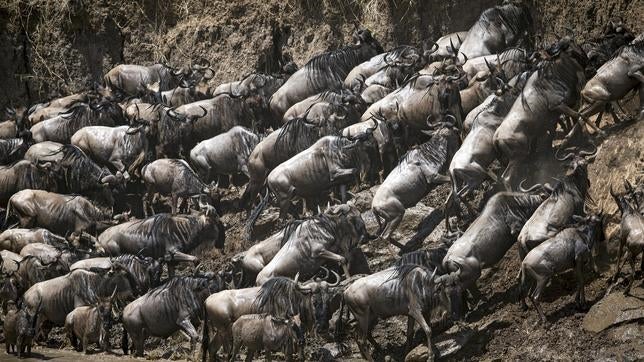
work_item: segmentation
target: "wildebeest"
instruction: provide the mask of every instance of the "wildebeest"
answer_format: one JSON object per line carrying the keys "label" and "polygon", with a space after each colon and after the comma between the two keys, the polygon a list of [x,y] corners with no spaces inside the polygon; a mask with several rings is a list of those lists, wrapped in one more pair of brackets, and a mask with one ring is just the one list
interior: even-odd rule
{"label": "wildebeest", "polygon": [[[209,352],[211,361],[215,359],[220,346],[224,346],[224,350],[229,354],[232,346],[232,324],[243,315],[264,313],[283,318],[298,315],[306,330],[313,326],[314,311],[310,296],[311,291],[309,287],[302,285],[298,281],[282,277],[275,277],[265,283],[261,287],[227,290],[210,295],[205,302],[205,314],[202,344],[202,355],[205,360]],[[215,331],[214,337],[210,339],[210,331]]]}
{"label": "wildebeest", "polygon": [[255,222],[271,198],[271,194],[275,196],[280,209],[280,218],[285,218],[294,198],[310,199],[314,197],[319,197],[321,192],[328,190],[333,186],[351,183],[370,166],[369,149],[371,133],[368,132],[353,139],[336,136],[328,136],[324,137],[305,150],[279,165],[269,174],[266,180],[268,191],[266,195],[250,216],[247,222],[247,231],[249,235]]}
{"label": "wildebeest", "polygon": [[127,126],[112,127],[98,126],[89,126],[81,129],[74,134],[71,139],[71,144],[76,146],[97,163],[103,166],[107,166],[116,171],[120,171],[121,173],[134,174],[146,160],[150,148],[148,139],[144,131],[140,133],[140,128],[134,128]]}
{"label": "wildebeest", "polygon": [[129,300],[132,295],[132,289],[129,282],[127,270],[113,268],[107,271],[102,269],[95,271],[75,270],[66,275],[58,277],[37,283],[27,290],[23,296],[24,304],[28,313],[32,313],[40,309],[38,314],[37,335],[42,332],[46,333],[41,327],[47,321],[58,326],[64,326],[66,315],[79,306],[94,304],[98,297],[105,297],[110,295],[116,290],[118,300]]}
{"label": "wildebeest", "polygon": [[189,198],[200,195],[206,195],[211,203],[216,199],[218,194],[216,187],[207,185],[202,182],[186,161],[179,159],[158,159],[142,167],[141,173],[142,179],[146,186],[146,192],[142,199],[143,203],[143,209],[146,216],[148,215],[148,210],[150,207],[154,215],[154,210],[150,203],[150,199],[154,199],[155,193],[171,196],[171,209],[172,214],[176,214],[178,209],[180,210],[178,198],[182,198],[184,203],[187,203]]}
{"label": "wildebeest", "polygon": [[[213,71],[207,67],[197,66],[192,68],[184,67],[181,69],[175,69],[164,63],[148,66],[129,64],[124,64],[118,65],[107,72],[104,78],[104,85],[113,92],[118,92],[131,96],[148,93],[151,90],[156,92],[168,90],[176,87],[180,85],[186,85],[198,75],[204,71]],[[194,72],[197,70],[201,72]]]}
{"label": "wildebeest", "polygon": [[[546,318],[539,305],[539,299],[543,290],[554,275],[570,269],[574,269],[577,282],[576,301],[578,306],[584,308],[586,303],[584,290],[585,276],[588,272],[588,264],[592,263],[592,253],[595,242],[602,240],[604,234],[602,228],[602,213],[598,215],[592,215],[585,219],[577,217],[577,222],[581,221],[581,225],[564,229],[551,238],[545,241],[530,251],[523,260],[520,271],[521,289],[529,294],[529,299],[539,314],[542,323],[546,323]],[[537,283],[530,290],[526,290],[527,278],[533,279]],[[525,299],[528,295],[522,295],[522,303],[526,307]]]}
{"label": "wildebeest", "polygon": [[305,276],[316,273],[324,261],[330,261],[341,265],[347,277],[350,276],[347,261],[350,252],[368,237],[365,225],[359,211],[354,207],[346,205],[338,205],[328,209],[323,213],[315,216],[310,219],[290,224],[284,232],[282,246],[280,250],[264,268],[257,275],[256,284],[262,285],[273,277],[278,276],[294,277],[298,273]]}
{"label": "wildebeest", "polygon": [[453,57],[458,54],[454,54],[455,49],[457,52],[463,41],[466,37],[469,31],[459,31],[461,32],[450,33],[443,36],[436,40],[437,49],[434,55],[438,57],[444,57],[442,58]]}
{"label": "wildebeest", "polygon": [[462,125],[462,115],[458,85],[459,75],[423,75],[417,74],[409,78],[406,83],[396,90],[370,106],[362,116],[361,121],[365,121],[375,115],[382,117],[388,122],[395,123],[399,122],[414,129],[429,130],[431,125],[442,120],[446,113],[455,117],[458,125]]}
{"label": "wildebeest", "polygon": [[47,162],[51,162],[54,164],[58,163],[63,158],[63,154],[57,151],[62,149],[64,145],[61,143],[49,141],[44,141],[46,142],[41,142],[31,145],[25,154],[23,159],[30,161],[34,163]]}
{"label": "wildebeest", "polygon": [[585,82],[584,69],[586,58],[585,54],[573,40],[567,37],[553,44],[547,51],[550,57],[538,63],[538,70],[531,75],[523,89],[521,96],[516,99],[509,112],[494,134],[494,144],[506,166],[502,176],[503,182],[508,189],[516,188],[517,179],[521,164],[526,162],[529,156],[538,150],[548,150],[551,146],[551,139],[557,121],[562,114],[577,117],[578,113],[571,108],[575,105],[579,97],[579,91]]}
{"label": "wildebeest", "polygon": [[500,125],[521,91],[530,73],[522,74],[514,86],[491,95],[478,107],[471,111],[466,118],[464,124],[465,129],[469,131],[461,146],[454,155],[449,166],[449,174],[451,182],[451,190],[445,204],[445,217],[448,228],[450,212],[455,202],[464,202],[470,213],[474,213],[473,208],[465,198],[475,191],[481,184],[486,179],[496,182],[498,177],[487,168],[499,157],[494,148],[493,137],[496,130]]}
{"label": "wildebeest", "polygon": [[[615,282],[623,265],[621,261],[623,254],[628,254],[628,256],[624,256],[624,262],[629,261],[631,268],[631,274],[629,282],[623,294],[628,294],[635,278],[635,273],[636,257],[644,252],[644,216],[625,199],[624,195],[617,195],[611,186],[610,192],[617,205],[622,217],[620,225],[619,243],[618,258],[616,271],[611,281]],[[640,269],[644,271],[644,256],[643,254]]]}
{"label": "wildebeest", "polygon": [[474,80],[482,72],[495,72],[503,74],[507,79],[511,79],[522,72],[527,71],[531,64],[531,54],[526,50],[522,48],[510,48],[499,53],[487,55],[470,59],[462,66],[463,70],[467,75],[470,81]]}
{"label": "wildebeest", "polygon": [[498,53],[510,47],[519,46],[529,46],[528,40],[534,31],[533,26],[533,20],[529,9],[524,4],[509,2],[503,4],[487,9],[480,15],[477,21],[469,30],[459,48],[459,59],[465,59],[465,56],[471,58],[485,55]]}
{"label": "wildebeest", "polygon": [[262,241],[258,242],[246,250],[235,255],[231,260],[234,272],[241,274],[236,285],[237,287],[250,285],[254,284],[258,273],[271,261],[288,239],[284,237],[285,228],[267,238]]}
{"label": "wildebeest", "polygon": [[190,152],[190,162],[204,182],[210,182],[215,180],[217,176],[221,177],[225,176],[241,174],[249,176],[248,163],[249,158],[252,151],[259,142],[259,137],[249,129],[241,126],[237,126],[224,133],[198,143]]}
{"label": "wildebeest", "polygon": [[32,135],[30,131],[21,131],[17,136],[19,138],[0,139],[0,165],[4,165],[12,163],[23,158],[23,157],[29,148],[32,144]]}
{"label": "wildebeest", "polygon": [[318,125],[310,123],[304,118],[296,118],[289,121],[280,128],[276,130],[260,141],[250,154],[248,164],[249,178],[249,182],[241,198],[243,204],[250,208],[265,182],[266,178],[273,169],[285,161],[297,154],[307,149],[322,137],[338,131],[327,125]]}
{"label": "wildebeest", "polygon": [[451,159],[458,148],[460,142],[457,130],[450,124],[437,129],[429,141],[411,150],[404,155],[396,166],[376,191],[372,201],[371,208],[379,227],[376,234],[402,248],[402,245],[392,240],[392,235],[402,220],[406,209],[415,205],[438,185],[449,182],[449,178],[444,174]]}
{"label": "wildebeest", "polygon": [[[100,349],[106,352],[109,352],[109,345],[110,331],[113,321],[113,313],[112,308],[115,301],[116,288],[111,296],[105,297],[99,297],[93,305],[77,307],[66,316],[64,327],[72,345],[77,351],[82,351],[86,354],[90,343],[97,343]],[[82,343],[78,346],[78,339]]]}
{"label": "wildebeest", "polygon": [[76,146],[68,144],[53,152],[62,155],[58,163],[54,163],[54,170],[58,171],[57,176],[59,186],[58,191],[69,193],[78,193],[86,196],[100,203],[110,206],[113,204],[113,190],[118,190],[124,183],[124,177],[119,170],[114,175],[106,168],[98,165],[80,149]]}
{"label": "wildebeest", "polygon": [[580,151],[576,157],[572,152],[560,159],[563,160],[573,158],[569,165],[570,169],[563,179],[556,185],[548,197],[535,211],[522,228],[517,240],[519,247],[519,255],[522,261],[529,251],[545,240],[551,238],[571,221],[574,215],[584,215],[587,206],[593,202],[589,194],[590,183],[587,171],[587,161],[582,157],[587,156],[593,157],[598,152],[596,148],[593,152]]}
{"label": "wildebeest", "polygon": [[184,332],[189,336],[191,344],[191,351],[194,351],[195,344],[199,341],[200,337],[194,325],[200,318],[204,309],[203,303],[210,294],[220,291],[222,287],[218,281],[210,276],[198,276],[174,277],[162,285],[148,292],[126,306],[123,310],[123,322],[124,330],[122,347],[124,353],[128,354],[128,335],[132,340],[135,351],[135,356],[142,357],[144,352],[144,343],[148,336],[166,338],[180,330]]}
{"label": "wildebeest", "polygon": [[[582,117],[587,118],[593,115],[601,112],[599,119],[600,121],[605,106],[610,102],[620,100],[629,92],[634,89],[639,87],[640,93],[644,83],[644,76],[642,72],[642,67],[644,67],[644,34],[641,34],[629,44],[621,48],[613,58],[609,60],[597,70],[595,76],[588,81],[581,92],[581,96],[589,104],[580,111]],[[644,101],[640,101],[640,117],[644,112]]]}
{"label": "wildebeest", "polygon": [[29,189],[50,190],[55,191],[58,185],[55,178],[54,167],[50,164],[35,164],[29,161],[23,160],[8,166],[0,166],[0,205],[6,205],[10,197],[20,190]]}
{"label": "wildebeest", "polygon": [[481,213],[462,235],[450,247],[443,261],[443,269],[450,273],[460,272],[459,278],[465,287],[473,292],[475,297],[479,295],[475,284],[484,269],[489,268],[498,263],[515,242],[517,237],[523,226],[543,200],[542,196],[519,193],[501,192],[496,194],[489,199]]}
{"label": "wildebeest", "polygon": [[224,227],[213,207],[205,205],[203,211],[194,214],[182,215],[158,214],[142,220],[132,220],[109,228],[99,235],[98,240],[99,249],[103,250],[107,255],[116,256],[123,254],[133,254],[147,256],[156,259],[163,258],[169,262],[187,261],[192,262],[196,261],[195,257],[187,254],[202,244],[209,245],[213,244],[218,248],[223,248],[225,239]]}
{"label": "wildebeest", "polygon": [[6,230],[0,234],[0,250],[8,250],[19,253],[22,248],[28,244],[35,243],[51,244],[53,245],[67,242],[63,237],[55,234],[46,229],[40,228],[25,229],[21,228],[15,228]]}
{"label": "wildebeest", "polygon": [[339,90],[330,90],[309,97],[295,104],[288,109],[283,117],[283,122],[287,122],[292,119],[297,118],[304,118],[309,122],[322,126],[328,125],[338,130],[356,122],[364,111],[366,107],[363,100],[357,95],[345,89]]}
{"label": "wildebeest", "polygon": [[15,213],[22,227],[30,228],[37,226],[45,228],[59,235],[67,235],[71,233],[69,240],[74,240],[87,233],[93,239],[91,235],[108,227],[111,223],[111,210],[96,206],[89,200],[81,196],[64,195],[45,191],[28,189],[17,192],[9,199],[5,224],[10,216]]}
{"label": "wildebeest", "polygon": [[[379,165],[382,170],[382,177],[385,178],[391,171],[395,167],[397,159],[397,151],[394,142],[394,137],[392,128],[392,124],[388,122],[384,119],[374,115],[372,118],[366,121],[353,124],[342,129],[342,137],[352,138],[364,133],[373,128],[373,137],[378,149],[379,159]],[[370,171],[373,173],[380,171],[374,168]],[[375,164],[372,159],[372,167]]]}
{"label": "wildebeest", "polygon": [[251,314],[242,316],[234,322],[232,326],[233,342],[233,349],[230,358],[233,362],[236,358],[241,346],[247,347],[247,360],[251,360],[256,352],[265,350],[267,361],[272,361],[271,354],[276,351],[281,351],[285,354],[287,362],[292,360],[292,346],[296,343],[300,344],[300,350],[302,351],[304,340],[304,336],[298,321],[293,318],[279,318],[265,314]]}
{"label": "wildebeest", "polygon": [[131,278],[130,281],[135,295],[141,295],[147,292],[148,290],[161,285],[161,275],[163,270],[162,265],[163,263],[150,257],[143,257],[138,255],[124,254],[113,257],[98,257],[80,260],[71,265],[69,269],[71,271],[78,269],[93,270],[93,268],[110,269],[114,265],[128,271]]}
{"label": "wildebeest", "polygon": [[369,30],[358,30],[354,35],[355,44],[316,56],[310,60],[306,65],[294,73],[272,96],[270,102],[270,108],[274,118],[280,119],[289,107],[301,100],[325,90],[341,88],[346,77],[354,67],[376,55],[384,51],[378,42],[373,38]]}
{"label": "wildebeest", "polygon": [[73,94],[68,96],[57,98],[45,103],[32,106],[28,112],[28,123],[32,126],[44,120],[52,118],[66,112],[75,105],[79,103],[88,101],[88,93],[83,92],[81,93]]}
{"label": "wildebeest", "polygon": [[180,85],[172,89],[153,93],[157,101],[171,107],[178,107],[182,105],[206,99],[212,98],[214,95],[214,91],[211,87],[204,83],[199,83],[197,84],[188,84]]}
{"label": "wildebeest", "polygon": [[440,307],[449,311],[454,319],[460,318],[461,289],[457,279],[459,275],[436,276],[436,272],[419,265],[412,265],[408,264],[391,268],[356,280],[344,291],[344,302],[357,320],[361,339],[356,341],[362,354],[368,361],[374,361],[368,349],[367,340],[375,346],[378,345],[371,333],[378,319],[385,319],[393,316],[404,315],[408,316],[407,331],[407,348],[411,348],[415,322],[421,326],[426,335],[428,352],[428,361],[434,361],[434,348],[431,341],[431,329],[425,316],[430,315],[432,311]]}
{"label": "wildebeest", "polygon": [[211,99],[190,103],[176,108],[176,114],[182,115],[193,119],[191,126],[184,137],[183,141],[188,149],[192,148],[197,142],[220,134],[227,131],[236,126],[243,126],[255,130],[265,125],[259,123],[267,118],[261,115],[262,109],[256,102],[256,97],[252,96],[239,96],[231,94],[220,94]]}
{"label": "wildebeest", "polygon": [[114,126],[121,124],[125,121],[122,110],[117,104],[109,101],[102,101],[96,104],[92,103],[82,103],[75,105],[66,112],[32,126],[30,130],[33,138],[35,142],[51,141],[63,143],[69,143],[73,134],[82,128],[88,126]]}
{"label": "wildebeest", "polygon": [[9,310],[4,317],[4,324],[3,324],[6,352],[8,355],[10,352],[10,348],[17,352],[17,357],[20,358],[26,352],[26,356],[30,356],[33,339],[35,335],[36,312],[29,312],[25,310],[25,308],[16,309],[14,304],[14,308]]}
{"label": "wildebeest", "polygon": [[613,57],[615,52],[625,45],[629,44],[635,37],[619,19],[614,19],[608,21],[599,37],[585,41],[581,46],[587,54],[588,60],[588,64],[586,70],[587,77],[592,77],[601,66]]}
{"label": "wildebeest", "polygon": [[67,244],[60,244],[56,246],[40,243],[32,243],[27,245],[21,250],[20,255],[24,257],[29,256],[35,256],[43,262],[47,264],[56,263],[65,273],[69,271],[70,266],[75,262],[79,260],[91,256],[88,252],[67,246]]}

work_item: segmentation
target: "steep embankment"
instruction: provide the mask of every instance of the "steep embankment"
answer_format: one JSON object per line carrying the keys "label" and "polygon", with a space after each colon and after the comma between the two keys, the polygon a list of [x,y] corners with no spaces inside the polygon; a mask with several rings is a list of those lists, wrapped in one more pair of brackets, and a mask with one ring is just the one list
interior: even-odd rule
{"label": "steep embankment", "polygon": [[[164,58],[174,65],[185,64],[203,57],[213,64],[216,74],[212,82],[216,84],[238,78],[243,74],[256,70],[269,72],[277,70],[277,60],[284,55],[291,56],[300,66],[314,54],[347,43],[355,23],[370,28],[386,48],[404,44],[419,44],[424,40],[434,40],[448,32],[466,30],[484,9],[499,2],[492,0],[465,1],[461,0],[327,0],[321,1],[299,0],[268,0],[210,1],[192,0],[170,1],[146,0],[132,1],[30,0],[7,0],[0,3],[0,106],[33,102],[57,95],[73,92],[101,79],[102,74],[118,63],[150,64]],[[633,30],[642,31],[641,15],[644,11],[644,1],[615,0],[600,2],[589,0],[557,0],[553,1],[531,1],[538,27],[552,34],[553,28],[562,32],[564,26],[570,27],[583,37],[598,32],[608,19],[620,16]]]}

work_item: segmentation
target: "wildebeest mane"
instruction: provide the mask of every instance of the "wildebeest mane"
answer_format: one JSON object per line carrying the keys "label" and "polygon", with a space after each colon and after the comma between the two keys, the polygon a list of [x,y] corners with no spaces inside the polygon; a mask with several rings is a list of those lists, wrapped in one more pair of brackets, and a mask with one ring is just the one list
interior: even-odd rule
{"label": "wildebeest mane", "polygon": [[429,141],[415,147],[403,155],[398,163],[413,161],[415,156],[417,155],[421,157],[427,162],[440,168],[447,161],[448,155],[448,141],[446,137],[438,132],[436,132]]}
{"label": "wildebeest mane", "polygon": [[275,144],[274,148],[277,154],[292,156],[305,150],[315,143],[322,135],[323,131],[323,127],[322,127],[308,123],[306,119],[297,117],[287,121],[280,129]]}
{"label": "wildebeest mane", "polygon": [[493,197],[485,207],[486,209],[491,202],[495,202],[498,207],[496,215],[504,219],[507,225],[513,227],[518,227],[520,225],[511,225],[516,222],[522,226],[531,217],[534,211],[543,201],[542,197],[538,195],[521,194],[513,193],[515,194],[497,195],[500,197]]}
{"label": "wildebeest mane", "polygon": [[[354,141],[346,137],[340,136],[334,136],[329,143],[327,155],[329,157],[339,164],[346,166],[353,166],[357,167],[360,166],[360,160],[359,156],[361,151],[360,147],[352,147],[348,148]],[[364,141],[356,141],[359,142],[366,142]],[[372,138],[372,135],[368,136]]]}
{"label": "wildebeest mane", "polygon": [[[361,62],[360,52],[362,46],[370,46],[365,44],[356,46],[354,45],[347,46],[320,54],[312,58],[305,64],[304,69],[310,70],[307,73],[307,79],[312,86],[316,88],[328,88],[328,85],[322,79],[328,77],[332,79],[333,83],[342,83],[350,71]],[[320,76],[314,76],[315,72],[321,73]]]}
{"label": "wildebeest mane", "polygon": [[260,313],[267,313],[277,317],[290,317],[298,314],[303,297],[302,293],[298,290],[295,282],[289,278],[281,277],[273,277],[264,283],[261,287],[253,304],[254,309]]}
{"label": "wildebeest mane", "polygon": [[201,301],[199,301],[195,294],[195,289],[203,286],[207,279],[203,278],[186,276],[175,276],[162,285],[151,290],[146,294],[151,298],[162,298],[167,302],[162,304],[164,308],[168,305],[187,307],[192,317],[196,316],[197,313],[201,311]]}
{"label": "wildebeest mane", "polygon": [[[327,239],[337,237],[336,233],[337,221],[326,213],[322,213],[306,219],[296,220],[288,224],[284,231],[281,243],[282,246],[286,244],[291,240],[295,242],[303,240],[310,240],[314,238],[318,239],[322,237]],[[296,231],[297,237],[293,239],[290,238]],[[298,242],[297,245],[301,247],[304,243]]]}
{"label": "wildebeest mane", "polygon": [[193,236],[201,230],[198,218],[191,215],[174,215],[161,213],[146,219],[138,220],[131,224],[128,231],[135,235],[145,238],[150,238],[152,242],[152,246],[156,250],[151,250],[145,255],[157,254],[164,249],[164,242],[166,239],[177,241],[182,245],[190,247]]}
{"label": "wildebeest mane", "polygon": [[442,247],[436,248],[429,250],[419,250],[412,252],[403,254],[400,259],[396,261],[395,266],[408,265],[418,265],[423,266],[433,272],[436,268],[440,274],[442,271],[442,261],[447,252],[448,248],[444,246]]}
{"label": "wildebeest mane", "polygon": [[136,255],[128,254],[122,254],[112,259],[112,263],[117,263],[125,268],[128,272],[132,286],[138,288],[140,292],[144,292],[152,286],[152,282],[151,278],[154,277],[148,275],[146,268],[147,261],[143,260]]}

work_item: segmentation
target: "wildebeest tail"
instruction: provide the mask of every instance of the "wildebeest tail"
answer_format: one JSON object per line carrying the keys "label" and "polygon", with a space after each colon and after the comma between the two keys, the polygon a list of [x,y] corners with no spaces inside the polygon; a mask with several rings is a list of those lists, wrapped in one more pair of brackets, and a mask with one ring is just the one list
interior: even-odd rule
{"label": "wildebeest tail", "polygon": [[207,358],[208,349],[210,341],[209,335],[208,314],[205,304],[204,303],[203,311],[204,315],[204,319],[202,329],[202,340],[201,344],[202,356],[202,362],[206,362]]}
{"label": "wildebeest tail", "polygon": [[267,189],[266,193],[258,205],[249,216],[245,228],[246,235],[247,239],[250,239],[253,227],[259,217],[259,216],[268,203],[269,199],[270,199],[271,193],[270,189]]}
{"label": "wildebeest tail", "polygon": [[5,211],[5,216],[2,227],[5,228],[7,228],[8,220],[11,214],[10,209],[11,211],[11,206],[12,202],[11,198],[10,198],[7,204],[7,208]]}

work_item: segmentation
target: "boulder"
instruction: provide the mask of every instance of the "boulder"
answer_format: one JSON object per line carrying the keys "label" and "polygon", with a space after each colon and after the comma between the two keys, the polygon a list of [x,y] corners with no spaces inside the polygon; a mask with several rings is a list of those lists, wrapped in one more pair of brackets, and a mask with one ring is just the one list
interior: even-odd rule
{"label": "boulder", "polygon": [[583,328],[589,332],[598,333],[610,327],[626,322],[644,319],[644,290],[640,287],[635,287],[631,289],[631,296],[625,296],[622,292],[616,291],[606,296],[593,306],[585,316],[583,322]]}

